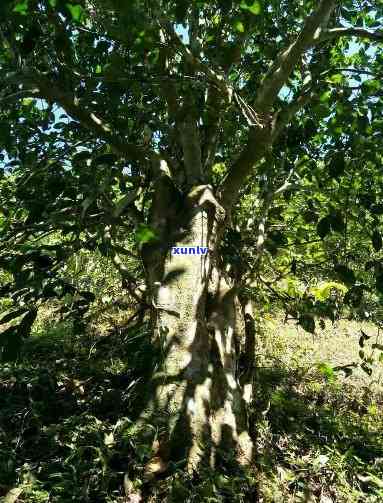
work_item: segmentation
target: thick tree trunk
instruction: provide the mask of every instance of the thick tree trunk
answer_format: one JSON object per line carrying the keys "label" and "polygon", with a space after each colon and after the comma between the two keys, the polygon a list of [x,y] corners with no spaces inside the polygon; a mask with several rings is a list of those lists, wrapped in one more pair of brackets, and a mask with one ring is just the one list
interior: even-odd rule
{"label": "thick tree trunk", "polygon": [[[147,249],[145,259],[153,300],[154,316],[153,320],[154,342],[161,347],[162,361],[151,383],[152,389],[150,401],[141,418],[159,428],[154,461],[148,464],[148,472],[163,471],[169,460],[185,460],[188,471],[196,470],[200,464],[207,462],[213,467],[223,459],[222,454],[230,452],[237,461],[243,464],[252,463],[252,442],[248,433],[246,405],[237,374],[240,349],[244,348],[245,326],[234,286],[230,284],[218,267],[216,253],[224,212],[214,198],[210,186],[199,186],[189,194],[184,202],[184,213],[178,215],[178,225],[173,221],[171,246],[179,247],[181,253],[188,247],[201,247],[210,249],[206,255],[170,254],[170,247],[166,250],[154,247]],[[163,229],[165,219],[159,218]]]}

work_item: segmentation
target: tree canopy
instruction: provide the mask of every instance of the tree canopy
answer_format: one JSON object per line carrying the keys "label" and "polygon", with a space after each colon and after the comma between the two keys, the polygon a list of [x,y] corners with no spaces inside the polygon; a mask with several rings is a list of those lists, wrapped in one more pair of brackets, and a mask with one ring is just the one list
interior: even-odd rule
{"label": "tree canopy", "polygon": [[[65,259],[82,249],[96,250],[111,258],[129,284],[135,284],[120,256],[138,255],[141,246],[159,238],[149,219],[154,180],[165,162],[179,193],[200,182],[214,185],[226,207],[236,206],[221,254],[233,274],[249,281],[258,278],[258,292],[264,291],[286,268],[303,279],[314,274],[343,282],[349,288],[346,301],[356,307],[366,291],[383,295],[383,269],[381,263],[382,165],[382,4],[377,1],[267,2],[255,1],[138,2],[104,1],[75,2],[26,0],[1,2],[1,143],[3,164],[1,187],[1,266],[14,278],[1,288],[3,295],[11,295],[18,308],[5,315],[3,323],[50,296],[63,295],[72,289],[57,276]],[[310,331],[315,330],[312,316],[301,311],[301,323]],[[42,237],[54,234],[54,240],[47,246]],[[192,169],[184,169],[190,159]]]}

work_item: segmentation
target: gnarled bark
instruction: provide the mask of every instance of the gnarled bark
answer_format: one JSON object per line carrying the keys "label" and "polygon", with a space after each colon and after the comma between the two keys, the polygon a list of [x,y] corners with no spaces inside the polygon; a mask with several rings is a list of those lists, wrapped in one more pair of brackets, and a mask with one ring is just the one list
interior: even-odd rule
{"label": "gnarled bark", "polygon": [[[216,254],[224,212],[215,199],[210,186],[200,186],[193,189],[184,200],[185,213],[178,215],[178,225],[174,222],[167,250],[154,247],[146,251],[145,259],[153,300],[154,316],[153,320],[154,342],[160,346],[163,357],[161,364],[153,376],[150,400],[141,416],[141,420],[158,426],[158,439],[154,461],[149,463],[151,472],[163,471],[168,461],[184,459],[189,471],[196,470],[201,463],[208,462],[212,467],[220,462],[222,451],[233,452],[235,458],[242,464],[251,464],[253,447],[248,431],[246,405],[238,378],[239,353],[244,347],[244,324],[239,307],[236,289],[219,269]],[[206,255],[170,254],[171,246],[186,247],[197,246],[210,248]]]}

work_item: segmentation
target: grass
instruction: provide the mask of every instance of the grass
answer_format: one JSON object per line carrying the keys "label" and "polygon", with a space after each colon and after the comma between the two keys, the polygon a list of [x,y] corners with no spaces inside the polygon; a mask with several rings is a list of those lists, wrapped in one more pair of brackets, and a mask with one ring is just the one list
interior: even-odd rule
{"label": "grass", "polygon": [[[358,368],[350,377],[331,371],[332,367],[359,361],[359,344],[360,326],[353,322],[341,322],[335,328],[329,325],[314,337],[293,326],[269,319],[263,325],[258,341],[256,396],[250,413],[258,451],[256,469],[245,476],[231,472],[214,473],[207,471],[197,479],[190,479],[180,471],[160,482],[151,501],[239,502],[243,501],[276,502],[383,502],[383,399],[381,363],[375,362],[371,377]],[[150,448],[136,439],[132,412],[141,393],[142,377],[150,371],[150,350],[144,325],[140,330],[115,330],[109,335],[74,335],[70,324],[54,322],[54,313],[46,313],[39,321],[18,362],[0,366],[0,501],[34,503],[98,502],[117,503],[132,501],[124,496],[124,480],[139,491],[142,485],[141,473],[150,454]],[[366,332],[373,335],[375,330],[370,326],[363,326]],[[375,335],[366,344],[373,344]],[[16,488],[12,500],[10,491]]]}
{"label": "grass", "polygon": [[265,325],[258,349],[258,383],[255,416],[258,433],[258,455],[260,486],[260,501],[269,502],[378,502],[383,501],[383,425],[381,420],[383,409],[382,364],[375,359],[371,377],[358,367],[348,378],[341,372],[332,372],[333,367],[360,361],[359,352],[360,329],[372,336],[364,348],[366,354],[376,340],[376,330],[370,325],[341,320],[336,326],[329,325],[313,337],[294,325],[285,325],[278,321],[268,320]]}
{"label": "grass", "polygon": [[132,334],[115,334],[96,341],[91,337],[74,335],[69,324],[63,323],[41,326],[41,319],[36,331],[26,345],[18,363],[0,366],[0,496],[5,496],[12,487],[22,487],[23,491],[17,501],[33,502],[100,501],[120,501],[122,477],[132,460],[133,442],[125,436],[131,421],[126,417],[136,397],[137,379],[135,372],[145,374],[145,330],[134,333],[136,345],[132,346],[127,339]]}
{"label": "grass", "polygon": [[[258,348],[263,363],[270,366],[277,361],[281,365],[293,368],[298,367],[311,367],[325,362],[332,367],[344,366],[353,363],[359,364],[349,377],[345,378],[344,373],[340,372],[338,378],[341,382],[352,383],[356,386],[367,386],[378,393],[383,391],[383,362],[379,362],[379,357],[382,352],[371,347],[375,344],[383,345],[383,333],[378,331],[374,325],[364,322],[341,320],[333,324],[327,320],[324,330],[318,328],[315,335],[308,334],[300,327],[293,323],[284,324],[278,317],[277,320],[271,319],[266,319],[263,329],[268,336],[263,339]],[[374,361],[371,366],[372,372],[371,377],[359,366],[362,362],[359,353],[363,349],[366,358],[372,354]],[[360,348],[359,342],[361,335],[361,330],[370,337]]]}

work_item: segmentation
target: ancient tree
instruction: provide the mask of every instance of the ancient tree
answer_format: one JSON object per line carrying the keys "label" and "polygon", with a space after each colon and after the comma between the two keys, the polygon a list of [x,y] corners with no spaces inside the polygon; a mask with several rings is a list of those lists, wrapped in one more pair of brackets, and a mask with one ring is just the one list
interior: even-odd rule
{"label": "ancient tree", "polygon": [[[184,459],[190,471],[205,461],[215,466],[224,450],[234,452],[239,463],[251,464],[254,454],[247,413],[252,398],[255,332],[251,284],[266,284],[264,255],[273,257],[279,245],[295,243],[277,230],[269,232],[268,222],[298,193],[307,221],[320,241],[332,232],[344,232],[344,219],[336,206],[324,217],[307,194],[325,192],[329,164],[333,181],[352,172],[354,181],[361,175],[363,161],[372,171],[380,164],[382,96],[379,81],[382,75],[382,8],[380,1],[334,1],[187,1],[57,0],[2,1],[0,65],[1,97],[0,125],[3,168],[1,198],[3,205],[1,267],[13,275],[10,283],[2,287],[2,295],[13,295],[14,306],[1,321],[22,320],[5,331],[2,341],[3,357],[9,356],[33,323],[36,308],[47,299],[71,290],[59,277],[61,263],[81,250],[98,250],[111,260],[122,276],[124,287],[151,321],[152,343],[163,355],[148,385],[148,396],[136,421],[157,425],[159,433],[155,451],[159,471],[172,459]],[[141,267],[140,277],[133,277],[124,261],[133,255]],[[313,316],[304,312],[299,319],[304,328],[313,331]],[[208,247],[207,254],[185,254],[186,247]],[[338,272],[352,284],[349,268],[338,264]],[[256,194],[257,205],[243,208],[249,193]],[[48,246],[42,238],[51,232],[56,240]],[[350,191],[345,191],[338,205],[350,199]],[[83,292],[82,301],[93,300]]]}

